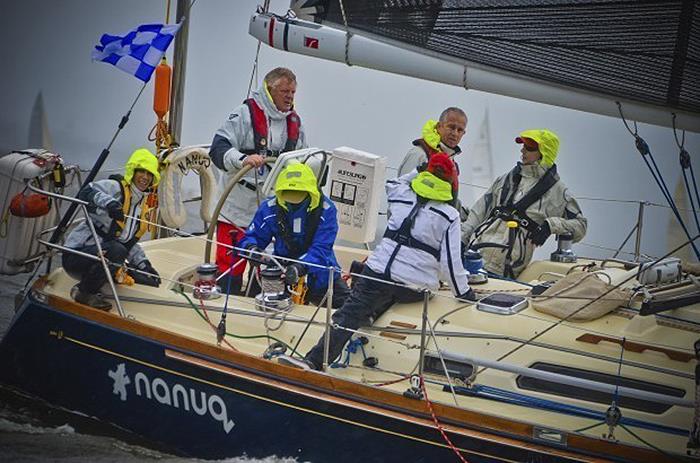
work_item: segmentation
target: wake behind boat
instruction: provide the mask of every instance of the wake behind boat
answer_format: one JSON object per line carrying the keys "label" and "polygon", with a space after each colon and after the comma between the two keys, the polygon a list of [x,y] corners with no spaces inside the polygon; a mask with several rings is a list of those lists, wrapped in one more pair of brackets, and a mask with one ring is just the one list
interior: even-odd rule
{"label": "wake behind boat", "polygon": [[[170,162],[161,176],[172,179],[159,187],[164,223],[151,223],[170,236],[141,244],[163,281],[159,288],[115,283],[110,276],[102,292],[114,305],[107,313],[73,301],[72,292],[76,281],[60,268],[35,280],[20,302],[11,326],[0,344],[0,381],[66,409],[93,416],[185,455],[215,459],[241,455],[293,457],[306,461],[586,461],[679,461],[697,450],[697,347],[699,291],[691,268],[676,259],[632,260],[578,258],[564,236],[551,259],[531,262],[516,281],[483,277],[477,256],[472,255],[473,285],[480,299],[475,304],[454,299],[447,286],[425,294],[422,302],[397,304],[353,336],[338,360],[324,358],[323,371],[299,369],[277,362],[282,355],[301,357],[331,325],[332,289],[319,306],[293,303],[290,292],[265,279],[265,272],[251,274],[266,292],[256,297],[224,296],[212,272],[214,234],[193,236],[180,231],[183,204],[173,199],[182,176],[195,169],[202,180],[202,219],[212,223],[236,178],[231,179],[221,199],[213,185],[207,146],[168,149]],[[290,159],[308,163],[339,208],[340,236],[359,245],[373,241],[385,166],[383,157],[345,147],[296,151],[280,157],[262,195],[273,194],[274,177]],[[26,191],[75,205],[79,219],[91,223],[86,203],[50,187],[51,168],[30,176]],[[334,246],[341,267],[351,279],[362,278],[350,266],[370,254],[363,248]],[[17,244],[9,271],[30,270],[33,262],[50,257]],[[251,24],[266,24],[272,42],[275,30],[292,34],[298,21],[264,15],[254,15]],[[72,251],[49,239],[53,217],[32,233],[50,253]],[[2,161],[31,164],[44,153],[30,152]],[[13,217],[10,232],[17,237],[28,222]],[[344,196],[343,191],[366,189],[368,196]]]}

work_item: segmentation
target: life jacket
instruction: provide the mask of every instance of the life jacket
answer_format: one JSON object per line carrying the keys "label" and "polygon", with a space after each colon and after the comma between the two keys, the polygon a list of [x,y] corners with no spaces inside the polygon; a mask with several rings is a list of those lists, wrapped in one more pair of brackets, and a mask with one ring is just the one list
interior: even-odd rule
{"label": "life jacket", "polygon": [[[129,249],[147,232],[152,232],[156,229],[154,224],[155,220],[154,213],[157,208],[157,197],[154,192],[150,192],[144,195],[141,206],[141,210],[137,225],[137,229],[133,237],[128,241],[124,243],[125,247]],[[109,177],[109,178],[118,182],[120,186],[122,201],[122,211],[125,215],[129,214],[131,206],[131,191],[130,186],[121,175],[116,174]],[[117,239],[121,234],[125,225],[124,221],[113,220],[108,231],[104,232],[96,231],[105,239]]]}
{"label": "life jacket", "polygon": [[398,229],[392,230],[387,227],[384,233],[383,237],[391,240],[397,243],[386,265],[384,274],[386,278],[391,279],[391,267],[401,247],[404,246],[421,250],[430,254],[439,262],[440,260],[440,249],[437,249],[413,237],[411,233],[417,214],[427,203],[426,199],[416,195],[416,202],[413,208],[404,219]]}
{"label": "life jacket", "polygon": [[515,240],[522,236],[520,230],[524,229],[530,234],[535,233],[540,225],[526,214],[526,210],[537,201],[559,181],[556,165],[552,165],[531,189],[518,201],[513,204],[513,199],[522,178],[520,163],[509,172],[505,180],[498,203],[492,210],[488,218],[474,231],[473,238],[468,247],[487,229],[497,220],[514,221],[518,223],[517,231],[510,233],[506,253],[506,262],[504,270],[504,276],[514,278],[513,267],[522,264],[522,256],[512,263],[511,258]]}
{"label": "life jacket", "polygon": [[290,258],[297,259],[308,250],[312,243],[320,221],[323,209],[323,197],[320,203],[316,208],[309,212],[305,226],[305,232],[303,241],[301,245],[295,240],[288,222],[288,213],[283,207],[277,206],[276,217],[279,233],[287,249]]}
{"label": "life jacket", "polygon": [[281,151],[277,152],[269,150],[267,146],[268,127],[266,114],[254,99],[250,98],[243,101],[249,108],[254,134],[254,149],[250,150],[242,150],[241,152],[245,154],[253,154],[266,152],[271,156],[276,157],[281,153],[295,150],[299,137],[301,123],[298,114],[293,110],[286,116],[287,128],[287,138],[285,146]]}
{"label": "life jacket", "polygon": [[526,210],[537,201],[559,181],[559,177],[557,173],[556,165],[552,165],[531,189],[517,202],[513,204],[513,198],[522,178],[521,171],[521,166],[519,163],[515,168],[510,171],[506,179],[500,196],[498,205],[492,210],[491,216],[507,221],[514,220],[523,228],[533,233],[540,225],[526,215]]}

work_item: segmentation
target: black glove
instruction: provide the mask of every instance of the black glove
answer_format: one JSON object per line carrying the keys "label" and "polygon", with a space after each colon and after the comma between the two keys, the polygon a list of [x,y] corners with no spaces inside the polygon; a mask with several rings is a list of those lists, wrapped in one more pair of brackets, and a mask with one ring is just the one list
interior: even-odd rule
{"label": "black glove", "polygon": [[420,173],[426,170],[427,170],[428,162],[426,161],[416,166],[416,170]]}
{"label": "black glove", "polygon": [[143,260],[137,267],[139,271],[129,272],[134,279],[135,283],[149,286],[158,287],[161,283],[161,279],[158,273],[152,265],[149,260]]}
{"label": "black glove", "polygon": [[110,218],[114,220],[121,221],[125,221],[125,216],[122,209],[122,204],[117,201],[112,201],[107,204],[105,208]]}
{"label": "black glove", "polygon": [[468,291],[458,296],[457,295],[457,299],[467,302],[475,302],[479,299],[478,298],[476,294],[472,288],[471,287]]}
{"label": "black glove", "polygon": [[297,284],[301,276],[306,275],[306,269],[302,264],[294,263],[287,266],[285,273],[285,284],[289,286],[293,286]]}
{"label": "black glove", "polygon": [[265,252],[256,245],[250,245],[246,247],[246,250],[240,252],[239,254],[242,258],[255,261],[262,261],[266,259],[264,255],[261,253]]}
{"label": "black glove", "polygon": [[532,233],[530,240],[537,246],[543,245],[551,233],[550,226],[546,220]]}

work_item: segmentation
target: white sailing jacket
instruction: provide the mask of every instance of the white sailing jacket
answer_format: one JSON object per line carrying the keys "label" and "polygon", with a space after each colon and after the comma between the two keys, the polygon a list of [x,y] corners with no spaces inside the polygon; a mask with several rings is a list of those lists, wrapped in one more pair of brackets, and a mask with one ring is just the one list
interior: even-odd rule
{"label": "white sailing jacket", "polygon": [[[223,163],[224,171],[217,171],[219,181],[220,191],[224,189],[230,177],[236,174],[242,167],[245,156],[241,151],[255,148],[253,126],[249,109],[244,103],[233,110],[221,127],[214,134],[227,140],[232,145],[223,155]],[[249,225],[258,207],[257,192],[238,183],[234,187],[222,209],[220,220],[227,221],[244,228]],[[252,96],[266,115],[268,128],[267,146],[269,150],[279,152],[284,149],[287,139],[287,116],[290,112],[282,112],[278,110],[265,91],[264,86],[252,92]],[[263,168],[256,174],[255,169],[251,169],[244,177],[244,181],[251,185],[255,185],[257,180],[258,189],[262,187],[269,173],[269,168]],[[299,136],[296,149],[306,148],[307,144],[303,124],[299,129]],[[261,202],[266,198],[261,197]]]}
{"label": "white sailing jacket", "polygon": [[[468,291],[467,273],[461,260],[460,223],[459,214],[455,208],[446,203],[429,200],[417,213],[411,233],[411,237],[439,251],[440,255],[439,261],[427,251],[402,245],[395,256],[389,270],[387,266],[398,243],[384,236],[366,263],[373,271],[384,274],[387,270],[392,281],[411,285],[423,289],[438,290],[440,280],[447,282],[455,296],[462,295]],[[418,174],[415,170],[405,175],[386,182],[386,188],[389,212],[388,229],[397,230],[416,204],[417,196],[410,186],[410,181]]]}

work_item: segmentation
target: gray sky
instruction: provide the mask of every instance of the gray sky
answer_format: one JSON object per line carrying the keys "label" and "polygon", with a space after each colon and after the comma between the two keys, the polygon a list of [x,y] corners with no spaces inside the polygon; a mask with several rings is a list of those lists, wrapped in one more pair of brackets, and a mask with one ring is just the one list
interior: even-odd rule
{"label": "gray sky", "polygon": [[[274,66],[288,66],[297,74],[299,83],[296,105],[312,145],[327,148],[347,145],[388,157],[388,166],[397,166],[427,118],[436,118],[446,106],[459,106],[466,111],[470,119],[463,147],[475,138],[487,106],[489,110],[494,172],[497,176],[514,166],[520,152],[513,140],[522,129],[546,127],[560,135],[561,149],[557,163],[562,178],[577,197],[587,197],[664,202],[621,120],[399,76],[281,52],[262,45],[260,55],[260,77]],[[3,64],[0,97],[0,148],[3,153],[11,149],[26,148],[30,113],[38,91],[42,91],[55,150],[69,162],[88,167],[111,138],[118,123],[140,88],[140,81],[106,64],[90,62],[90,51],[103,33],[119,34],[143,23],[164,21],[166,0],[122,0],[116,3],[87,0],[42,1],[38,0],[0,0],[0,60]],[[249,19],[258,4],[254,1],[197,0],[191,16],[182,144],[210,143],[213,134],[230,110],[245,98],[257,43],[247,32]],[[583,200],[579,201],[590,223],[585,243],[617,248],[635,222],[637,205]],[[114,146],[106,167],[120,167],[133,150],[141,146],[152,147],[146,137],[156,119],[151,110],[152,88],[150,84],[133,112],[130,121]],[[672,191],[679,178],[678,151],[671,129],[641,124],[638,132],[647,140]],[[668,213],[657,208],[648,210],[643,247],[649,253],[659,255],[666,249]],[[686,133],[686,146],[699,170],[696,159],[700,152],[700,134]],[[289,2],[273,0],[271,10],[283,15]],[[577,250],[580,255],[603,255],[595,247],[579,246]],[[550,252],[553,242],[543,252]]]}

